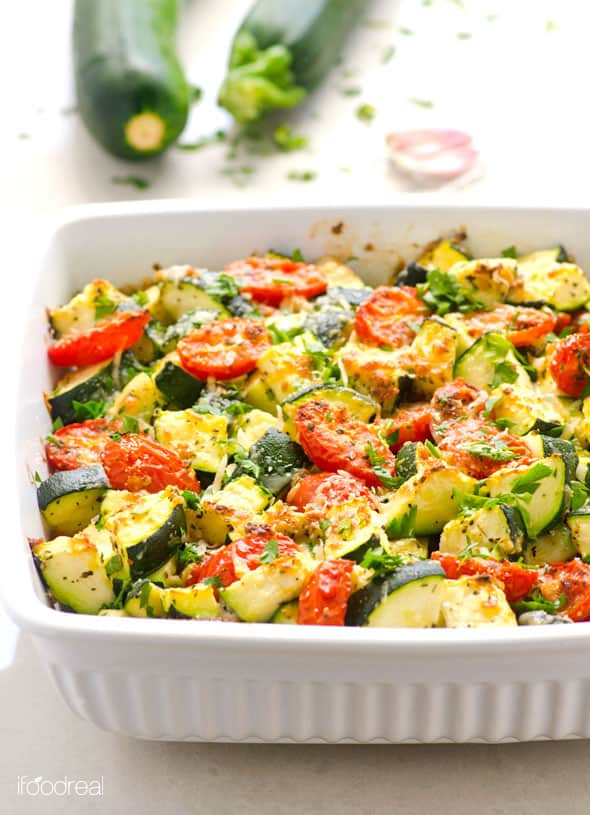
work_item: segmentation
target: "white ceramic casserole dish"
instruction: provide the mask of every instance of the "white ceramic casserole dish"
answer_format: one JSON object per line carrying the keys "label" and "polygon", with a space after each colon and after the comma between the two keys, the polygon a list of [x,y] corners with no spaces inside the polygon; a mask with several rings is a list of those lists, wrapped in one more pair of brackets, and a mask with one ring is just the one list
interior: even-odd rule
{"label": "white ceramic casserole dish", "polygon": [[40,394],[51,385],[51,372],[45,362],[47,341],[45,306],[60,303],[93,277],[107,277],[116,284],[140,280],[156,261],[163,264],[193,262],[214,268],[254,250],[300,248],[307,258],[329,253],[359,256],[371,283],[383,282],[400,257],[412,257],[418,246],[446,231],[467,228],[471,248],[477,256],[495,255],[505,246],[516,244],[521,252],[562,242],[583,267],[590,269],[590,211],[417,205],[286,208],[211,209],[188,202],[151,202],[144,204],[96,206],[69,211],[51,229],[33,273],[38,275],[32,303],[20,307],[27,313],[17,405],[16,478],[5,497],[9,527],[1,553],[0,576],[6,607],[20,626],[30,632],[61,694],[75,712],[105,729],[144,738],[176,740],[376,742],[558,739],[590,736],[590,624],[532,628],[480,630],[341,629],[83,616],[55,611],[48,606],[29,551],[27,538],[43,535],[31,477],[35,469],[45,473],[39,440],[50,424]]}

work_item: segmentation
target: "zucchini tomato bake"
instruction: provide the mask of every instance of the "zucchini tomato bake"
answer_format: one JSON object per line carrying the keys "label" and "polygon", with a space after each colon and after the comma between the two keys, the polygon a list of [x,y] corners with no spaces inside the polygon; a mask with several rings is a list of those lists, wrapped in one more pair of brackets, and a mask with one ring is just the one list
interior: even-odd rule
{"label": "zucchini tomato bake", "polygon": [[371,288],[350,268],[331,257],[314,263],[273,253],[235,261],[219,272],[182,265],[160,270],[144,288],[119,290],[105,280],[94,280],[65,305],[48,309],[51,335],[47,356],[58,372],[56,389],[44,395],[54,428],[44,441],[49,478],[36,477],[38,502],[46,527],[46,539],[31,541],[34,558],[54,604],[65,610],[88,614],[310,625],[406,627],[487,627],[581,622],[590,619],[590,331],[590,283],[562,246],[518,256],[513,246],[496,258],[471,259],[460,236],[436,241],[397,274],[394,284]]}

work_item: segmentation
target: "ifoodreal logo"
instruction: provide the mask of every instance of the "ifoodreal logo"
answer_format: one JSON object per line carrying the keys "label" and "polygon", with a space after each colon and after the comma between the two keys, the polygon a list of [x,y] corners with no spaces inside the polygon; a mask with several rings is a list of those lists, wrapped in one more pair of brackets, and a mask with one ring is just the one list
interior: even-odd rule
{"label": "ifoodreal logo", "polygon": [[104,788],[103,777],[92,779],[72,779],[67,776],[56,779],[49,779],[41,775],[34,777],[20,774],[17,778],[17,795],[33,797],[102,797]]}

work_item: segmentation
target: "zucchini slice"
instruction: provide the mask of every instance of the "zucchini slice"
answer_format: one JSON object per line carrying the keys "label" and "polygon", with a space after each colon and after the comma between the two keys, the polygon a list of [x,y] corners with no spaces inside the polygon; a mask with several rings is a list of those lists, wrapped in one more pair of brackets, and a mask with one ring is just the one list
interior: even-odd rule
{"label": "zucchini slice", "polygon": [[227,452],[228,420],[226,416],[221,415],[196,413],[191,410],[181,411],[161,411],[155,420],[154,425],[156,440],[177,453],[183,461],[189,462],[193,468],[203,472],[215,473],[219,467],[224,456]]}
{"label": "zucchini slice", "polygon": [[218,592],[223,602],[244,622],[265,622],[271,619],[281,604],[297,599],[305,582],[318,564],[307,554],[302,552],[278,557],[271,563],[263,565],[251,571],[247,571],[240,579]]}
{"label": "zucchini slice", "polygon": [[127,553],[129,559],[132,578],[144,577],[157,569],[170,559],[184,541],[186,525],[182,497],[170,486],[157,493],[133,493],[125,491],[109,491],[104,497],[101,508],[101,525],[114,535],[118,543]]}
{"label": "zucchini slice", "polygon": [[114,392],[113,367],[112,361],[107,361],[71,372],[61,379],[53,392],[45,395],[46,401],[52,420],[61,419],[64,425],[70,424],[80,421],[75,409],[74,402],[81,403],[92,401],[100,402],[108,400]]}
{"label": "zucchini slice", "polygon": [[54,335],[58,339],[74,331],[84,331],[92,328],[99,319],[116,310],[118,306],[125,302],[129,305],[131,301],[121,292],[105,280],[95,280],[85,286],[83,290],[72,298],[68,303],[48,310],[49,321]]}
{"label": "zucchini slice", "polygon": [[531,380],[526,370],[516,357],[514,348],[504,335],[495,332],[485,334],[463,353],[456,363],[455,368],[455,376],[463,378],[469,384],[481,389],[488,389],[493,388],[507,381],[511,384],[521,388],[531,388]]}
{"label": "zucchini slice", "polygon": [[297,600],[294,600],[287,603],[282,604],[275,613],[270,620],[271,623],[278,624],[298,624],[298,615],[299,605]]}
{"label": "zucchini slice", "polygon": [[[458,245],[447,239],[441,239],[428,247],[418,259],[415,263],[418,267],[427,270],[437,269],[441,271],[448,271],[457,263],[470,260]],[[404,285],[415,285],[415,283],[404,283]]]}
{"label": "zucchini slice", "polygon": [[107,415],[115,417],[123,414],[141,419],[148,423],[157,407],[159,396],[158,390],[151,376],[143,371],[131,379],[116,398]]}
{"label": "zucchini slice", "polygon": [[565,473],[566,483],[576,478],[578,463],[578,455],[573,443],[568,440],[545,435],[534,432],[522,437],[534,455],[541,458],[556,454],[561,456],[565,465]]}
{"label": "zucchini slice", "polygon": [[197,401],[206,383],[194,377],[182,368],[177,352],[172,352],[161,360],[156,367],[154,375],[154,382],[157,388],[163,395],[169,406],[174,408],[183,409],[190,407]]}
{"label": "zucchini slice", "polygon": [[209,585],[196,584],[186,587],[172,587],[162,590],[162,603],[165,616],[197,619],[217,619],[221,613],[221,608],[215,596],[214,587]]}
{"label": "zucchini slice", "polygon": [[499,419],[505,422],[511,433],[518,435],[523,435],[533,430],[537,430],[542,433],[560,431],[563,427],[563,420],[547,394],[543,394],[530,387],[524,388],[509,384],[504,384],[492,390],[491,395],[493,402],[493,407],[490,412],[490,416],[494,421]]}
{"label": "zucchini slice", "polygon": [[188,536],[190,540],[205,540],[211,546],[220,546],[226,542],[231,535],[239,536],[245,533],[245,526],[254,515],[267,507],[270,502],[271,494],[248,475],[241,475],[230,482],[220,490],[204,493],[201,499],[200,509],[188,512]]}
{"label": "zucchini slice", "polygon": [[440,551],[450,553],[459,553],[467,550],[472,557],[482,556],[495,558],[501,560],[507,557],[521,552],[525,534],[525,529],[519,511],[513,506],[500,504],[489,507],[484,507],[467,516],[453,519],[446,524],[442,531],[439,544]]}
{"label": "zucchini slice", "polygon": [[329,384],[309,387],[299,391],[286,399],[282,406],[284,421],[284,430],[296,439],[296,431],[294,423],[294,416],[299,407],[311,400],[317,400],[345,407],[352,418],[368,423],[372,422],[378,414],[379,410],[378,404],[370,398],[350,388]]}
{"label": "zucchini slice", "polygon": [[532,540],[528,541],[524,544],[523,551],[524,563],[532,565],[543,565],[547,563],[565,562],[576,556],[577,550],[577,541],[567,525],[559,524]]}
{"label": "zucchini slice", "polygon": [[[518,260],[518,277],[509,295],[509,300],[514,303],[540,302],[549,305],[559,311],[571,311],[581,307],[590,299],[590,284],[579,266],[573,263],[556,260],[556,249],[543,252],[535,252]],[[557,257],[563,256],[557,252]]]}
{"label": "zucchini slice", "polygon": [[280,424],[278,419],[267,412],[256,409],[252,409],[239,419],[235,439],[242,449],[248,452],[255,443],[266,434],[267,431],[272,428],[279,429]]}
{"label": "zucchini slice", "polygon": [[517,264],[515,260],[510,258],[488,258],[461,262],[454,264],[450,271],[451,276],[456,279],[462,288],[466,290],[486,308],[490,308],[506,299],[517,278]]}
{"label": "zucchini slice", "polygon": [[370,584],[350,596],[346,617],[346,624],[352,626],[428,628],[437,625],[440,617],[442,590],[445,580],[445,574],[440,564],[434,561],[425,560],[403,565],[394,573],[386,578],[373,580]]}
{"label": "zucchini slice", "polygon": [[[161,290],[160,303],[170,320],[176,323],[185,315],[196,310],[214,311],[220,319],[230,317],[230,311],[224,303],[229,303],[233,298],[238,296],[237,286],[232,279],[225,275],[220,275],[202,270],[196,270],[191,267],[172,267],[158,273],[157,277]],[[223,286],[223,280],[227,285]]]}
{"label": "zucchini slice", "polygon": [[108,530],[89,527],[72,537],[60,536],[50,541],[41,541],[33,546],[33,553],[47,587],[57,602],[79,613],[88,614],[96,614],[105,605],[111,604],[115,599],[112,580],[128,578],[128,566],[125,552]]}
{"label": "zucchini slice", "polygon": [[386,534],[393,539],[438,534],[446,523],[459,514],[461,497],[473,492],[476,481],[440,459],[433,458],[419,467],[417,474],[409,478],[384,504],[382,514]]}
{"label": "zucchini slice", "polygon": [[569,513],[567,520],[567,525],[571,533],[571,539],[577,553],[584,558],[590,556],[590,507],[586,506],[574,512]]}
{"label": "zucchini slice", "polygon": [[99,514],[101,499],[110,486],[105,472],[101,464],[77,469],[56,472],[40,484],[37,491],[38,506],[52,534],[63,535],[73,535],[86,527],[95,516]]}
{"label": "zucchini slice", "polygon": [[418,468],[418,457],[417,452],[419,448],[419,442],[405,442],[397,453],[395,468],[396,475],[402,478],[406,481],[410,478],[416,475]]}
{"label": "zucchini slice", "polygon": [[438,318],[424,319],[418,332],[406,354],[400,354],[399,366],[412,380],[412,390],[416,398],[422,399],[431,397],[436,389],[449,382],[453,379],[453,372],[456,356],[456,330]]}
{"label": "zucchini slice", "polygon": [[253,463],[260,473],[258,481],[274,495],[278,495],[290,484],[295,476],[301,471],[307,460],[302,448],[291,439],[289,435],[274,428],[270,428],[251,448],[249,454],[249,461]]}
{"label": "zucchini slice", "polygon": [[508,494],[513,495],[514,505],[519,509],[529,538],[535,538],[559,518],[564,504],[565,482],[565,463],[560,454],[553,454],[530,464],[504,468],[489,476],[485,483],[485,489],[491,497]]}
{"label": "zucchini slice", "polygon": [[128,159],[142,159],[159,154],[180,135],[187,121],[191,92],[176,53],[175,43],[178,4],[172,0],[75,0],[73,33],[74,69],[78,105],[83,122],[99,143],[113,155]]}
{"label": "zucchini slice", "polygon": [[504,627],[517,625],[516,617],[510,606],[502,589],[487,575],[462,576],[456,580],[445,580],[442,590],[441,615],[441,622],[443,626],[450,628],[475,628],[495,626]]}
{"label": "zucchini slice", "polygon": [[160,618],[165,616],[162,601],[164,590],[161,586],[147,579],[139,579],[133,583],[127,594],[124,609],[128,616],[143,618],[149,617]]}

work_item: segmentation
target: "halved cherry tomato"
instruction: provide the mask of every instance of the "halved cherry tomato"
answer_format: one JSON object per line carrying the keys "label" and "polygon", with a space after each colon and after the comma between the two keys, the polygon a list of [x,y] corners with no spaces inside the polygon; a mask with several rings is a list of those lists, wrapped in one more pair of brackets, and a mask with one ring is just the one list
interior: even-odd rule
{"label": "halved cherry tomato", "polygon": [[424,441],[431,438],[430,426],[432,419],[432,411],[430,403],[424,402],[397,409],[390,419],[384,420],[381,424],[382,431],[389,444],[391,450],[396,453],[405,442],[411,441],[416,442]]}
{"label": "halved cherry tomato", "polygon": [[430,558],[439,561],[448,578],[456,579],[464,575],[473,575],[486,574],[498,580],[503,584],[505,593],[509,603],[517,602],[529,594],[539,579],[539,571],[535,569],[526,569],[515,563],[508,561],[498,561],[491,559],[476,558],[462,559],[453,554],[443,553],[435,550]]}
{"label": "halved cherry tomato", "polygon": [[500,304],[489,310],[474,312],[463,318],[468,334],[474,338],[480,337],[485,333],[494,331],[505,332],[509,340],[517,347],[521,347],[533,344],[555,329],[556,318],[552,311],[526,307],[517,307],[506,304]]}
{"label": "halved cherry tomato", "polygon": [[428,311],[423,301],[418,298],[415,287],[405,286],[398,287],[384,286],[376,289],[368,299],[358,308],[355,319],[355,330],[361,341],[370,344],[383,345],[394,348],[409,344],[415,336],[415,332],[408,323],[408,318],[424,316]]}
{"label": "halved cherry tomato", "polygon": [[178,454],[144,435],[128,434],[117,440],[109,439],[102,450],[101,461],[112,488],[118,490],[158,492],[169,485],[199,493],[200,486],[194,472],[186,469]]}
{"label": "halved cherry tomato", "polygon": [[344,470],[359,478],[371,486],[378,486],[382,483],[376,474],[370,461],[371,458],[393,476],[395,472],[395,458],[389,449],[379,437],[376,431],[363,422],[351,418],[346,408],[317,400],[311,400],[297,409],[295,421],[301,445],[309,458],[320,469],[333,472]]}
{"label": "halved cherry tomato", "polygon": [[183,368],[195,377],[205,380],[210,376],[220,380],[231,379],[248,373],[254,369],[259,358],[271,345],[270,336],[264,324],[258,320],[237,318],[212,322],[193,331],[179,341],[177,348]]}
{"label": "halved cherry tomato", "polygon": [[432,413],[431,426],[431,431],[436,442],[443,435],[448,424],[456,419],[469,417],[474,418],[480,416],[485,407],[486,393],[465,382],[463,378],[459,377],[449,383],[442,386],[435,391],[430,404]]}
{"label": "halved cherry tomato", "polygon": [[[439,433],[437,443],[443,459],[476,479],[484,479],[499,469],[515,464],[522,464],[533,459],[531,450],[522,439],[505,431],[501,431],[493,424],[477,419],[465,419],[451,422],[443,434]],[[489,456],[484,452],[489,448]]]}
{"label": "halved cherry tomato", "polygon": [[352,588],[352,570],[354,565],[352,561],[339,559],[322,561],[307,581],[299,598],[298,617],[298,625],[317,625],[340,626],[344,625],[348,601]]}
{"label": "halved cherry tomato", "polygon": [[327,288],[327,279],[320,269],[314,265],[279,257],[250,257],[244,260],[236,261],[226,267],[225,272],[236,279],[244,292],[250,293],[254,300],[272,306],[278,306],[284,298],[294,295],[309,298],[322,294]]}
{"label": "halved cherry tomato", "polygon": [[564,606],[560,611],[565,614],[575,622],[590,620],[590,565],[577,558],[568,562],[552,564],[546,566],[539,576],[539,585],[541,593],[546,600],[556,602],[560,600],[561,595],[565,595],[567,600]]}
{"label": "halved cherry tomato", "polygon": [[279,557],[299,551],[298,545],[290,537],[270,532],[262,534],[258,533],[238,539],[214,552],[201,563],[191,564],[184,574],[184,585],[191,585],[202,581],[208,577],[218,577],[224,588],[239,579],[236,569],[236,560],[241,567],[253,570],[261,565],[261,558],[270,539],[276,541],[278,547]]}
{"label": "halved cherry tomato", "polygon": [[111,358],[117,353],[127,349],[140,338],[144,327],[151,317],[147,310],[136,311],[118,312],[98,322],[91,328],[85,331],[70,333],[52,343],[48,349],[48,355],[51,362],[59,367],[82,367],[96,364]]}
{"label": "halved cherry tomato", "polygon": [[361,498],[368,502],[373,502],[373,496],[364,482],[347,472],[324,472],[305,476],[294,485],[286,497],[286,501],[301,511],[308,507],[321,508],[336,506],[346,501]]}
{"label": "halved cherry tomato", "polygon": [[111,434],[120,429],[121,421],[111,422],[105,418],[100,418],[78,423],[69,424],[53,432],[46,442],[45,451],[48,465],[51,470],[67,470],[100,464],[102,451]]}
{"label": "halved cherry tomato", "polygon": [[564,393],[575,398],[580,397],[589,379],[590,365],[590,332],[580,332],[566,337],[556,342],[550,361],[550,372],[559,389]]}

